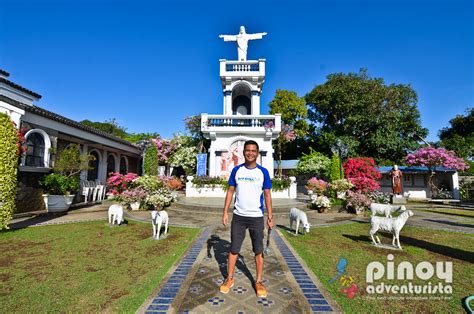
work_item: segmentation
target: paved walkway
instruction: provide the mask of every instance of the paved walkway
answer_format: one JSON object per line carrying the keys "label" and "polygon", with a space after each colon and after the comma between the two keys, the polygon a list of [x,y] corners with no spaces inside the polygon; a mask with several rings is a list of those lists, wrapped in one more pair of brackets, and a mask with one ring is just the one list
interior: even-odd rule
{"label": "paved walkway", "polygon": [[326,292],[322,292],[314,277],[288,247],[278,233],[272,232],[272,237],[269,254],[265,257],[263,282],[267,288],[268,294],[267,298],[257,298],[253,287],[255,280],[255,264],[250,239],[246,237],[236,266],[235,285],[228,294],[222,294],[218,290],[227,274],[227,259],[230,246],[229,229],[221,227],[208,227],[179,265],[162,284],[161,288],[151,300],[147,300],[138,313],[254,313],[291,313],[332,312],[339,309]]}

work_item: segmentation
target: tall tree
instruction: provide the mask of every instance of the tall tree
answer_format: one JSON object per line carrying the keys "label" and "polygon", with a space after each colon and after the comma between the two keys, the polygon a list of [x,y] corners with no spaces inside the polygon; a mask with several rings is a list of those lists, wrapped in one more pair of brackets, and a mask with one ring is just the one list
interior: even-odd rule
{"label": "tall tree", "polygon": [[128,135],[126,131],[128,129],[124,127],[117,124],[115,117],[111,119],[104,122],[95,122],[88,120],[84,120],[79,122],[83,124],[94,128],[115,136],[125,139]]}
{"label": "tall tree", "polygon": [[385,85],[382,78],[370,78],[366,69],[362,69],[357,73],[342,73],[330,74],[327,78],[327,82],[314,88],[306,97],[308,109],[308,116],[314,130],[312,136],[319,150],[327,154],[331,153],[330,148],[338,138],[350,146],[349,156],[371,156],[378,162],[382,160],[400,161],[404,157],[406,150],[413,150],[419,147],[418,136],[425,137],[429,131],[421,126],[420,115],[417,106],[417,95],[411,86],[400,84]]}
{"label": "tall tree", "polygon": [[308,133],[309,126],[307,122],[307,109],[305,100],[297,95],[295,91],[277,89],[274,99],[269,104],[270,109],[269,113],[274,114],[278,113],[281,114],[282,126],[286,125],[291,126],[294,136],[290,141],[286,140],[287,136],[286,135],[280,136],[278,140],[275,143],[276,154],[281,158],[295,158],[301,154],[301,143]]}
{"label": "tall tree", "polygon": [[455,151],[457,156],[470,159],[474,159],[474,108],[468,108],[466,111],[466,115],[458,115],[449,121],[450,126],[440,130],[439,135],[440,141],[441,139],[440,145],[450,150]]}

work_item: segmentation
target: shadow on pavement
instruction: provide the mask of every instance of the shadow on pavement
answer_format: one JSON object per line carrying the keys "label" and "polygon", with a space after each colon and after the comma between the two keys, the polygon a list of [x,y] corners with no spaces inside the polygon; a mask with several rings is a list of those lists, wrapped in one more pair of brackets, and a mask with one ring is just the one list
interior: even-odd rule
{"label": "shadow on pavement", "polygon": [[21,229],[25,228],[39,224],[43,224],[49,221],[65,215],[67,215],[66,211],[65,213],[59,213],[51,214],[53,213],[43,214],[27,218],[24,219],[10,224],[9,227],[11,229]]}
{"label": "shadow on pavement", "polygon": [[[207,257],[210,258],[214,255],[214,257],[219,266],[219,269],[224,279],[228,277],[227,267],[228,255],[229,254],[225,255],[221,253],[229,253],[230,249],[230,242],[222,239],[214,234],[210,236],[207,242]],[[236,268],[242,271],[242,272],[250,281],[253,287],[255,280],[246,265],[243,256],[239,254],[236,265]]]}

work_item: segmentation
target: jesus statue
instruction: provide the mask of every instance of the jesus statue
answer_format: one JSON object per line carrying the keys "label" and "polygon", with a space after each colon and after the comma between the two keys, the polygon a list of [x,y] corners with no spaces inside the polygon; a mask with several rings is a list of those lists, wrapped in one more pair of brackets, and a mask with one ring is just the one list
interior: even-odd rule
{"label": "jesus statue", "polygon": [[243,25],[242,27],[241,25],[239,34],[235,35],[219,35],[219,38],[223,38],[225,42],[226,41],[235,41],[237,42],[238,54],[238,60],[241,61],[246,61],[247,59],[247,54],[248,42],[249,40],[262,39],[262,37],[268,34],[266,32],[260,33],[251,34],[247,34]]}

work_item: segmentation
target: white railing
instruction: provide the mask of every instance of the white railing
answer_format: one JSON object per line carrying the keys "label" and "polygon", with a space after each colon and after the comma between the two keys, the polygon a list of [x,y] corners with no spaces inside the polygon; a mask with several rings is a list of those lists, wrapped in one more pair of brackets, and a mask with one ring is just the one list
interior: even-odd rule
{"label": "white railing", "polygon": [[250,61],[229,61],[221,58],[220,63],[220,76],[233,76],[244,75],[265,76],[265,59],[254,60]]}
{"label": "white railing", "polygon": [[244,128],[248,130],[271,132],[281,132],[281,115],[260,115],[256,116],[248,115],[213,115],[201,114],[201,127],[202,131],[221,130],[227,129],[232,130]]}

